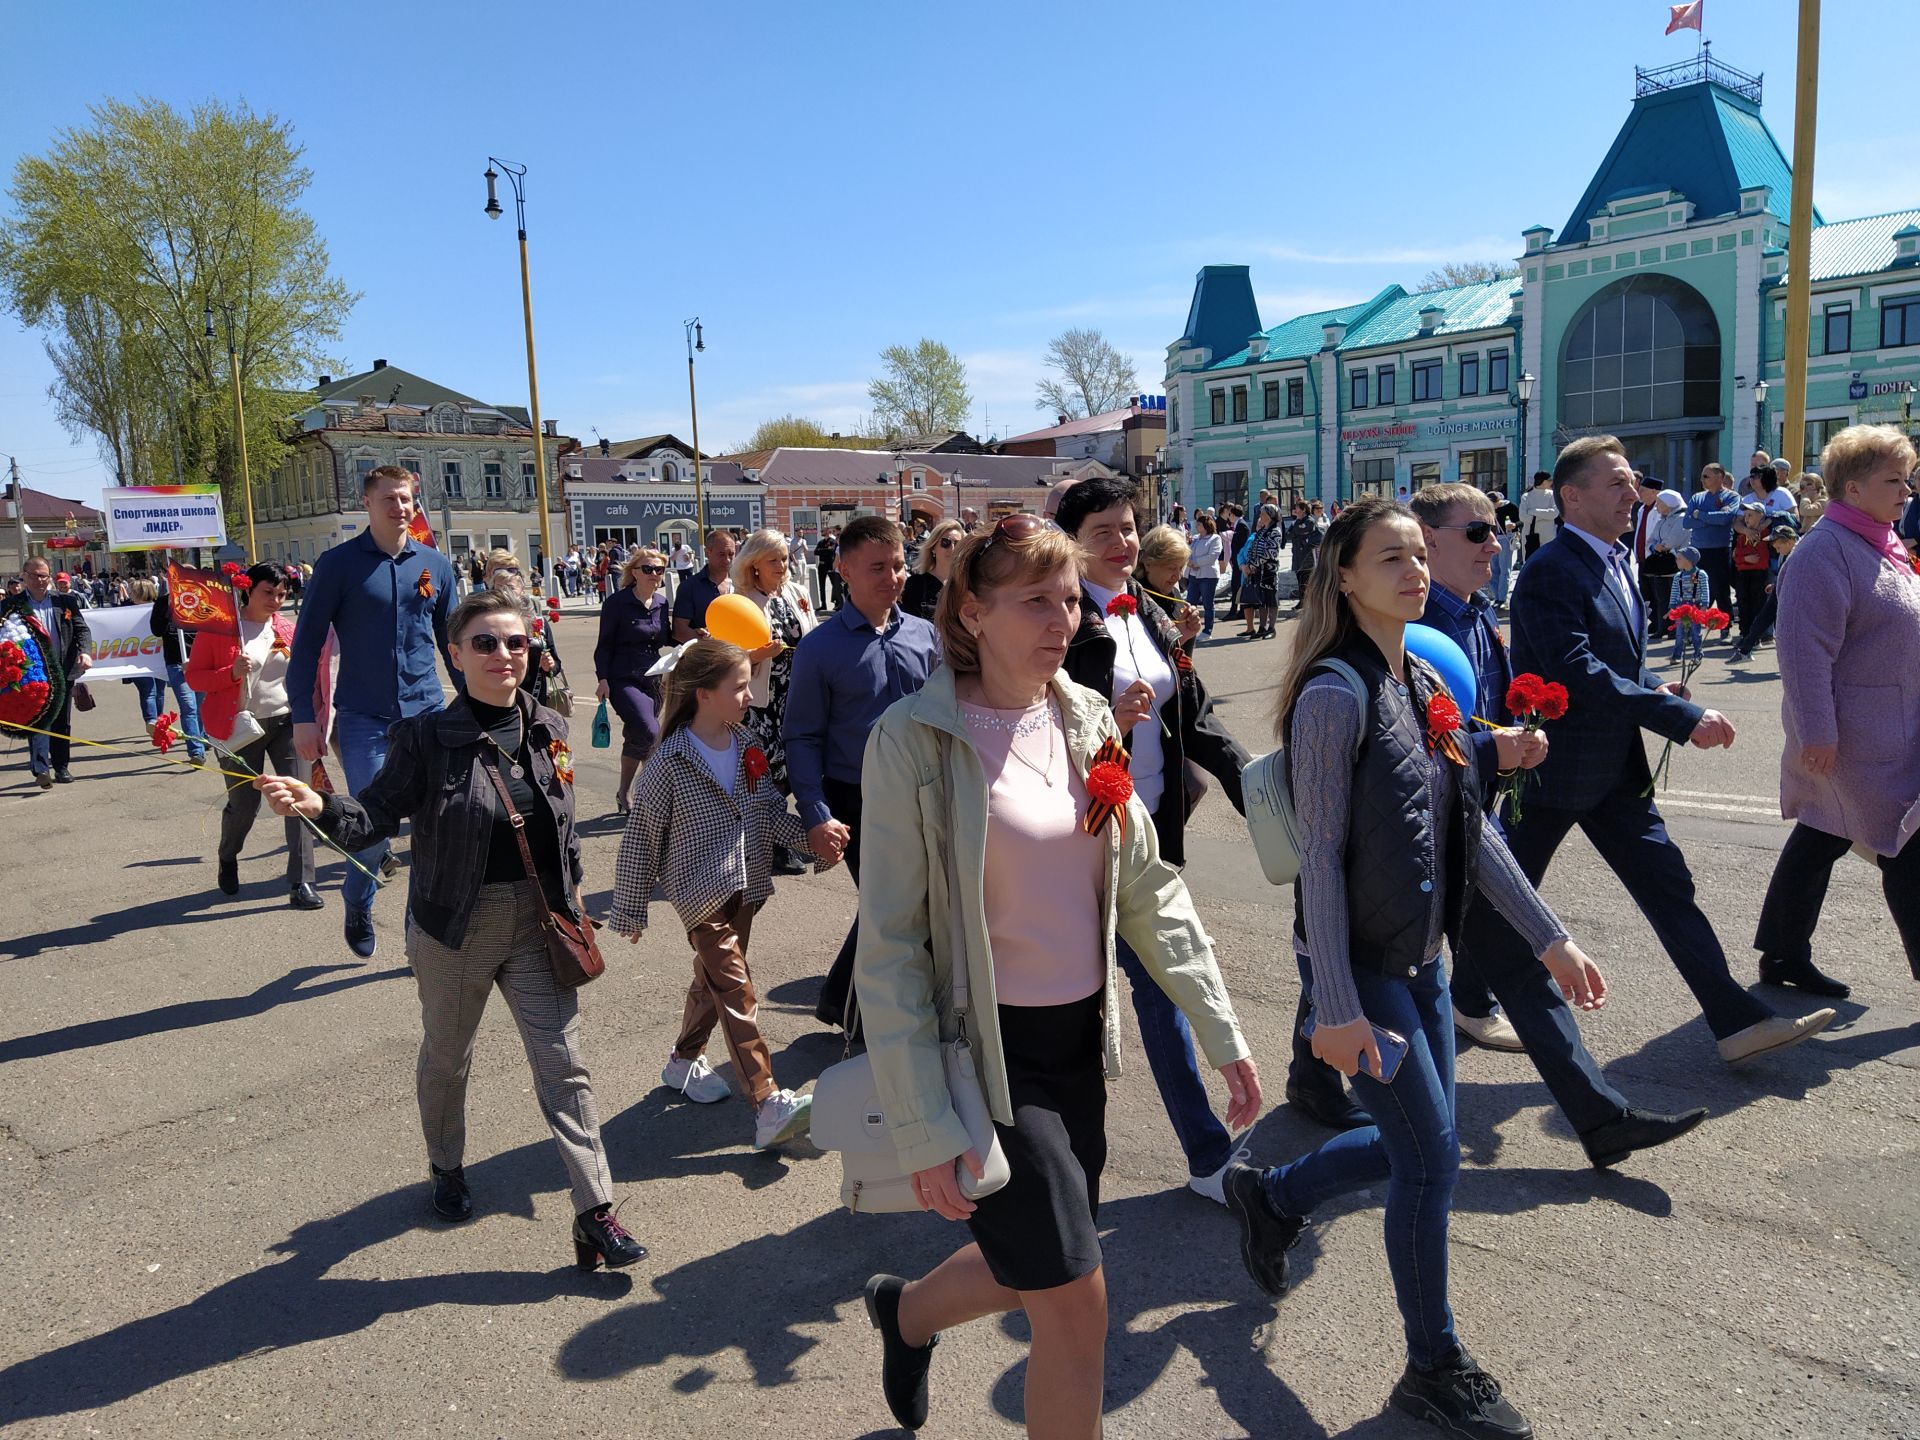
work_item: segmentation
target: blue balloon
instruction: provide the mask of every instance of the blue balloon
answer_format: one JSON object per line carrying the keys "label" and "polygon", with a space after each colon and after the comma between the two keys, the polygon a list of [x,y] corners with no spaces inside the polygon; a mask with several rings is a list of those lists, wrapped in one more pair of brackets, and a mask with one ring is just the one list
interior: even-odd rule
{"label": "blue balloon", "polygon": [[1468,656],[1457,642],[1437,629],[1421,624],[1411,624],[1406,627],[1404,641],[1406,650],[1424,660],[1436,670],[1465,716],[1476,714],[1479,703],[1476,672]]}

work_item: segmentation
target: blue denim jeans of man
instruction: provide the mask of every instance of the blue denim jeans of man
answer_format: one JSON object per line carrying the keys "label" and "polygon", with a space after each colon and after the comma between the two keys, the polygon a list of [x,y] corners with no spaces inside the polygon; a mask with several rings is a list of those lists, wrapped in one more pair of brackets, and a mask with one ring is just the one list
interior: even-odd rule
{"label": "blue denim jeans of man", "polygon": [[1118,965],[1128,980],[1148,1064],[1193,1176],[1211,1175],[1226,1164],[1233,1150],[1230,1134],[1214,1113],[1186,1018],[1156,982],[1130,946],[1116,937]]}
{"label": "blue denim jeans of man", "polygon": [[1502,543],[1492,559],[1491,583],[1493,596],[1496,603],[1503,606],[1508,603],[1512,568],[1512,564],[1510,552],[1506,544]]}
{"label": "blue denim jeans of man", "polygon": [[134,683],[139,699],[144,722],[149,726],[157,719],[161,709],[163,687],[170,688],[176,700],[181,732],[185,738],[189,759],[197,763],[205,757],[206,749],[199,713],[198,696],[186,682],[183,667],[178,664],[168,664],[168,678],[165,682],[149,678],[135,678]]}
{"label": "blue denim jeans of man", "polygon": [[1217,577],[1201,577],[1187,576],[1186,581],[1186,596],[1188,603],[1203,611],[1202,633],[1210,636],[1214,628],[1216,599],[1219,582]]}
{"label": "blue denim jeans of man", "polygon": [[1410,982],[1357,971],[1353,979],[1365,1014],[1372,1023],[1407,1038],[1409,1051],[1390,1085],[1361,1072],[1353,1080],[1356,1097],[1374,1119],[1375,1125],[1338,1134],[1307,1155],[1264,1172],[1265,1192],[1273,1205],[1292,1214],[1306,1216],[1340,1196],[1385,1182],[1385,1251],[1412,1363],[1426,1369],[1455,1360],[1461,1349],[1448,1299],[1448,1226],[1460,1159],[1455,1119],[1454,1040],[1446,968],[1436,956]]}
{"label": "blue denim jeans of man", "polygon": [[[383,767],[386,759],[390,720],[343,710],[337,713],[335,734],[344,769],[348,793],[356,795],[370,783]],[[371,907],[376,887],[369,875],[349,865],[343,885],[343,902],[351,910],[365,910]],[[376,873],[388,852],[390,842],[382,841],[353,856],[366,871]]]}

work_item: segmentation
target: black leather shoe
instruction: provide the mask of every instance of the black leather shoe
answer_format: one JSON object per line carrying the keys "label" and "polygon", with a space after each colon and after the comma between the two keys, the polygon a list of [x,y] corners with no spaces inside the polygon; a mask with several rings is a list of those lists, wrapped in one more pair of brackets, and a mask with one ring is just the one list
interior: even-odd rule
{"label": "black leather shoe", "polygon": [[916,1431],[925,1424],[929,1407],[927,1378],[933,1350],[940,1340],[936,1334],[924,1346],[914,1347],[905,1342],[898,1328],[898,1307],[907,1280],[897,1276],[881,1274],[871,1277],[864,1288],[865,1304],[872,1325],[879,1331],[883,1342],[882,1388],[890,1413],[903,1428]]}
{"label": "black leather shoe", "polygon": [[792,850],[783,846],[776,849],[770,872],[777,876],[792,876],[805,875],[807,867],[802,858]]}
{"label": "black leather shoe", "polygon": [[1709,1115],[1707,1109],[1699,1107],[1676,1114],[1662,1114],[1628,1109],[1620,1118],[1582,1134],[1580,1138],[1591,1164],[1598,1169],[1612,1166],[1637,1151],[1648,1149],[1678,1138],[1698,1126]]}
{"label": "black leather shoe", "polygon": [[349,907],[346,912],[344,924],[344,938],[349,948],[362,959],[371,959],[376,952],[377,941],[370,909],[357,909]]}
{"label": "black leather shoe", "polygon": [[590,1272],[603,1263],[611,1270],[629,1266],[647,1258],[649,1252],[621,1226],[610,1206],[602,1206],[577,1216],[572,1230],[577,1269]]}
{"label": "black leather shoe", "polygon": [[1409,1364],[1389,1398],[1392,1407],[1454,1435],[1482,1437],[1486,1440],[1532,1440],[1534,1429],[1501,1392],[1501,1387],[1463,1348],[1457,1361],[1427,1371]]}
{"label": "black leather shoe", "polygon": [[294,883],[290,888],[289,907],[299,910],[317,910],[324,907],[324,900],[310,883]]}
{"label": "black leather shoe", "polygon": [[1343,1087],[1322,1093],[1318,1087],[1304,1087],[1289,1083],[1284,1088],[1287,1103],[1313,1122],[1328,1128],[1342,1131],[1367,1127],[1373,1123],[1369,1114]]}
{"label": "black leather shoe", "polygon": [[1240,1224],[1242,1260],[1257,1286],[1272,1297],[1284,1297],[1290,1285],[1286,1254],[1298,1242],[1309,1218],[1281,1213],[1270,1204],[1265,1194],[1262,1170],[1242,1164],[1231,1164],[1222,1182],[1226,1206]]}
{"label": "black leather shoe", "polygon": [[60,767],[55,770],[54,775],[55,783],[66,784],[74,783],[74,777],[68,767]]}
{"label": "black leather shoe", "polygon": [[221,858],[218,862],[218,871],[217,882],[219,890],[225,895],[232,896],[239,894],[240,886],[236,859]]}
{"label": "black leather shoe", "polygon": [[1789,961],[1762,955],[1759,964],[1759,977],[1762,983],[1775,986],[1797,988],[1809,994],[1826,998],[1843,999],[1851,995],[1850,986],[1825,974],[1809,959]]}
{"label": "black leather shoe", "polygon": [[457,1223],[469,1219],[472,1214],[470,1191],[464,1177],[463,1166],[444,1171],[430,1163],[430,1171],[432,1182],[432,1209],[441,1219]]}

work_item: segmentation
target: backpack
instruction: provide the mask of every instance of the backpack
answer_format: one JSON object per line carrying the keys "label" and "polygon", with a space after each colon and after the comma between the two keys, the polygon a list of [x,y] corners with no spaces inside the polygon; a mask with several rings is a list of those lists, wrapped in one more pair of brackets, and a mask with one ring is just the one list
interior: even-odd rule
{"label": "backpack", "polygon": [[[1276,886],[1293,885],[1299,874],[1301,857],[1300,834],[1288,779],[1284,746],[1251,760],[1241,771],[1245,816],[1257,858],[1269,883]],[[1327,657],[1317,662],[1312,670],[1324,669],[1338,675],[1365,709],[1370,697],[1360,674],[1344,661]]]}

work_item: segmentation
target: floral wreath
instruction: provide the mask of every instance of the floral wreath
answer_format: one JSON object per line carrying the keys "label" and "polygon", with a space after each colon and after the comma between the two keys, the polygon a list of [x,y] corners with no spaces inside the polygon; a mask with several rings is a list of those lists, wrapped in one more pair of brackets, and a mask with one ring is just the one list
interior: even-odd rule
{"label": "floral wreath", "polygon": [[0,724],[37,728],[61,708],[68,686],[52,642],[33,613],[30,599],[23,593],[0,602]]}

